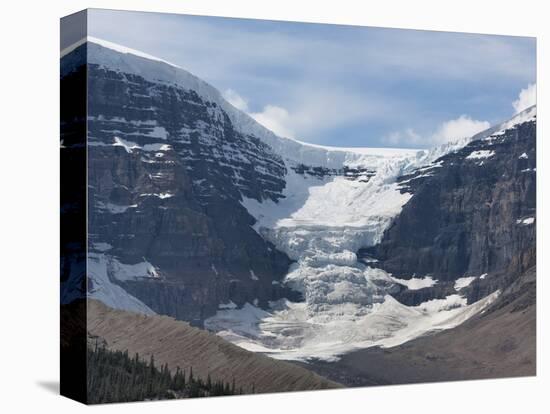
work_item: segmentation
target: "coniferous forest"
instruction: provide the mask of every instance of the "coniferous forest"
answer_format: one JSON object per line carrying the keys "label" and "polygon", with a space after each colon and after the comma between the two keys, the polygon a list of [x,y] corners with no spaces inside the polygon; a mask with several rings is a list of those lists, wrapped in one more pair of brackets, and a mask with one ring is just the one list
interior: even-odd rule
{"label": "coniferous forest", "polygon": [[148,363],[143,361],[138,354],[129,357],[128,352],[114,351],[109,350],[104,347],[88,347],[87,354],[87,377],[88,403],[92,404],[166,399],[187,398],[242,394],[242,389],[236,390],[234,380],[231,384],[218,381],[212,381],[209,375],[206,380],[194,376],[191,367],[188,373],[178,367],[173,375],[165,364],[159,368],[155,365],[154,356],[151,357]]}

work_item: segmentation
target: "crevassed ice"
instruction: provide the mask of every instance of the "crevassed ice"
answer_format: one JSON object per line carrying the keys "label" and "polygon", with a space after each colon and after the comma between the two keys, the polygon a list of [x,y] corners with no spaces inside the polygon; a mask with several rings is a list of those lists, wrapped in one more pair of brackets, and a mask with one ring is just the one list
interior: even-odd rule
{"label": "crevassed ice", "polygon": [[[256,219],[255,229],[296,261],[289,270],[283,283],[303,293],[304,302],[294,303],[284,300],[272,304],[270,313],[248,305],[240,309],[220,311],[206,322],[206,326],[225,338],[249,350],[263,352],[280,359],[302,359],[317,358],[331,360],[354,349],[375,346],[395,346],[431,331],[453,328],[481,311],[499,296],[499,290],[471,305],[459,293],[411,307],[399,303],[391,296],[398,283],[414,290],[434,285],[437,281],[428,277],[414,277],[408,280],[397,279],[383,271],[358,262],[355,253],[358,248],[373,245],[380,241],[384,231],[410,198],[410,194],[400,192],[395,179],[416,169],[431,170],[441,166],[436,160],[448,153],[459,150],[473,140],[502,135],[506,130],[536,119],[536,107],[531,107],[509,120],[473,137],[461,139],[429,150],[410,153],[394,151],[378,152],[373,149],[347,154],[342,157],[330,158],[336,152],[331,148],[319,147],[332,162],[324,165],[336,164],[369,168],[377,172],[368,182],[352,181],[339,177],[321,179],[298,175],[290,169],[286,179],[285,198],[276,203],[244,199],[243,204]],[[472,282],[476,277],[460,279],[457,291]],[[518,219],[518,224],[532,225],[534,218]],[[296,157],[287,157],[282,153],[286,163],[296,162]],[[300,149],[303,153],[310,150],[311,146]]]}
{"label": "crevassed ice", "polygon": [[[402,305],[391,296],[400,283],[415,289],[431,286],[438,282],[430,278],[415,278],[406,281],[394,278],[382,270],[370,267],[358,261],[355,252],[361,247],[373,245],[380,241],[384,231],[411,197],[409,193],[401,193],[396,182],[397,177],[434,160],[427,155],[390,153],[367,159],[371,163],[364,166],[377,172],[368,182],[349,180],[342,177],[317,178],[296,174],[290,167],[286,179],[285,197],[277,202],[244,199],[242,203],[257,220],[254,229],[296,261],[290,268],[284,283],[303,294],[304,301],[299,303],[283,300],[272,303],[269,312],[247,304],[241,309],[222,309],[205,323],[206,327],[238,345],[253,351],[263,352],[280,359],[301,359],[316,358],[331,360],[341,354],[357,348],[372,346],[394,346],[432,330],[452,328],[493,300],[497,294],[469,306],[459,294],[413,307]],[[439,157],[441,152],[434,151]]]}

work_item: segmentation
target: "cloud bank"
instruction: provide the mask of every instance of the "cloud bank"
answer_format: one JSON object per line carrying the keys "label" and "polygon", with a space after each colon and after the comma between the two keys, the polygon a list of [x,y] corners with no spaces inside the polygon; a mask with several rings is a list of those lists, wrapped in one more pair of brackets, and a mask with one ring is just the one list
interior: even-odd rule
{"label": "cloud bank", "polygon": [[[387,135],[384,140],[388,145],[428,146],[440,145],[449,142],[455,141],[461,138],[467,138],[487,129],[491,126],[490,122],[477,120],[467,115],[463,114],[457,118],[446,121],[440,124],[434,132],[423,136],[415,131],[413,128],[407,128],[403,130],[393,132]],[[520,91],[516,100],[512,102],[515,115],[530,107],[536,104],[536,83],[531,83]]]}
{"label": "cloud bank", "polygon": [[459,117],[442,123],[437,130],[431,137],[431,142],[436,145],[454,141],[458,139],[470,137],[490,127],[490,123],[487,121],[481,121],[473,119],[467,115],[462,115]]}
{"label": "cloud bank", "polygon": [[408,128],[402,131],[397,131],[390,134],[385,139],[388,144],[396,146],[401,145],[422,147],[439,145],[458,140],[458,139],[470,137],[490,127],[490,123],[487,121],[476,120],[467,115],[462,115],[457,118],[442,122],[433,133],[422,135],[416,132],[412,128]]}
{"label": "cloud bank", "polygon": [[536,104],[536,83],[534,84],[530,84],[525,88],[521,90],[519,94],[518,99],[513,102],[512,104],[514,108],[516,114],[526,109],[531,106]]}

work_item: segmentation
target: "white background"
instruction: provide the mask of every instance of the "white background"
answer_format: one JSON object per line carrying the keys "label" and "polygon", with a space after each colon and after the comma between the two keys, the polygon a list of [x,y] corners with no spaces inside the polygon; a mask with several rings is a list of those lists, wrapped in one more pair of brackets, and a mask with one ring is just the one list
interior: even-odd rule
{"label": "white background", "polygon": [[528,413],[546,411],[550,392],[547,324],[549,284],[545,282],[548,265],[544,242],[545,210],[548,205],[548,170],[544,160],[549,161],[548,148],[543,141],[543,126],[548,117],[547,104],[550,44],[548,15],[544,1],[419,0],[337,1],[330,2],[289,0],[254,1],[236,0],[169,1],[121,0],[99,1],[61,0],[39,2],[19,1],[2,1],[0,16],[1,44],[0,81],[0,184],[0,412],[37,412],[77,413],[89,408],[57,395],[58,369],[58,242],[59,154],[58,119],[59,17],[87,7],[95,7],[363,25],[538,36],[538,198],[538,364],[538,374],[536,378],[385,387],[180,401],[173,402],[118,404],[91,408],[96,412],[117,413],[217,412],[306,413],[378,412],[435,413]]}

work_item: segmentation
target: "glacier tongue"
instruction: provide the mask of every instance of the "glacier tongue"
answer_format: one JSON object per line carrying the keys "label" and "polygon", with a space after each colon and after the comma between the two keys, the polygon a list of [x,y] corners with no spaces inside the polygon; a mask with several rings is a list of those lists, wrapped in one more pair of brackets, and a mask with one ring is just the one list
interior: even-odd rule
{"label": "glacier tongue", "polygon": [[443,300],[426,302],[417,306],[405,306],[391,297],[400,282],[382,270],[373,268],[358,261],[355,252],[360,248],[378,243],[386,229],[412,195],[400,192],[396,181],[398,177],[433,162],[445,149],[433,152],[369,154],[357,159],[359,166],[373,170],[376,174],[367,181],[351,180],[341,176],[313,177],[296,173],[292,168],[288,168],[284,197],[277,202],[266,200],[243,199],[243,204],[256,219],[255,230],[296,261],[290,268],[284,283],[303,294],[304,302],[295,303],[285,300],[272,303],[269,313],[248,304],[241,309],[222,309],[213,317],[206,320],[205,326],[230,341],[249,350],[266,353],[276,358],[305,360],[311,358],[333,360],[343,353],[359,348],[374,346],[395,346],[430,331],[454,327],[495,299],[498,293],[470,305],[460,295],[452,295]]}

